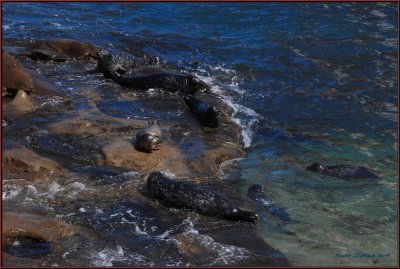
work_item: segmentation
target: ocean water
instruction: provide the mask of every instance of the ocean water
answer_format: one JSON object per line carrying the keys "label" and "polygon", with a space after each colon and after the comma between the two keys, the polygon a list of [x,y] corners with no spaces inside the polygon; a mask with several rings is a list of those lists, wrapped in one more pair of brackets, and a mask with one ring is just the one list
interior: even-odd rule
{"label": "ocean water", "polygon": [[[241,128],[243,146],[247,156],[230,163],[224,178],[245,198],[249,184],[259,183],[274,201],[284,207],[299,224],[284,224],[261,211],[257,232],[271,245],[285,254],[293,265],[397,265],[398,192],[398,3],[160,3],[62,3],[2,3],[3,50],[16,50],[21,42],[40,39],[70,38],[93,43],[102,47],[113,47],[126,52],[141,50],[158,57],[165,64],[175,65],[194,73],[212,85],[215,92],[225,91],[224,99],[234,110],[232,117]],[[86,258],[71,255],[69,265],[85,263],[100,266],[125,265],[183,265],[177,256],[159,261],[148,253],[126,253],[124,244],[115,242],[109,245],[103,244]],[[342,180],[305,171],[305,167],[316,161],[329,165],[338,164],[363,165],[377,172],[381,179],[375,183]],[[126,209],[127,214],[121,217],[111,205],[91,207],[99,221],[93,224],[106,226],[105,215],[112,215],[120,223],[137,221],[135,234],[148,234],[146,223],[152,221]],[[246,254],[246,250],[219,245],[210,238],[201,238],[226,256],[227,265]],[[42,191],[26,183],[23,197],[54,197],[62,188],[55,183]],[[115,116],[130,116],[130,105],[121,101],[113,104],[107,103],[98,105]],[[23,192],[8,180],[3,182],[3,200],[16,199]],[[73,178],[68,188],[77,191],[86,187]],[[144,245],[154,243],[149,239],[138,242],[132,240],[123,243]],[[187,231],[200,237],[193,226]],[[78,80],[62,86],[67,90]],[[80,212],[91,209],[83,206]]]}

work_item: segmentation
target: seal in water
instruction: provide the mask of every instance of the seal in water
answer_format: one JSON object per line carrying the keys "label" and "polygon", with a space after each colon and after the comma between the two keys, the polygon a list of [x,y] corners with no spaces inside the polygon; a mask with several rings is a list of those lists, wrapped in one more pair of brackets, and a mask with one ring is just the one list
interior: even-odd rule
{"label": "seal in water", "polygon": [[151,152],[154,150],[158,150],[158,146],[162,141],[162,132],[157,122],[157,120],[149,122],[148,121],[149,127],[141,130],[137,133],[136,138],[136,145],[139,150],[147,152]]}
{"label": "seal in water", "polygon": [[173,180],[165,176],[159,172],[152,172],[147,179],[147,189],[150,195],[155,198],[164,202],[168,205],[175,207],[182,207],[192,209],[200,214],[218,216],[227,219],[241,221],[247,221],[256,223],[258,216],[256,213],[240,209],[230,200],[221,194],[203,187],[190,182],[184,181]]}
{"label": "seal in water", "polygon": [[210,106],[204,102],[192,96],[183,95],[179,96],[183,99],[190,109],[197,117],[204,126],[215,128],[219,126],[219,113],[220,113],[215,107],[211,106]]}
{"label": "seal in water", "polygon": [[378,179],[378,176],[377,176],[371,172],[365,167],[361,166],[341,165],[328,166],[326,167],[321,164],[316,162],[306,168],[306,170],[321,174],[339,178],[347,180],[352,179],[364,179],[362,178]]}
{"label": "seal in water", "polygon": [[280,219],[286,223],[299,223],[299,221],[291,219],[290,215],[286,212],[284,208],[280,206],[275,203],[264,193],[263,188],[261,185],[257,184],[252,184],[248,189],[248,191],[247,196],[252,200],[256,202],[258,206],[262,207],[260,208],[265,208],[270,214]]}
{"label": "seal in water", "polygon": [[57,40],[43,40],[37,41],[27,48],[27,53],[21,55],[29,57],[35,60],[50,60],[63,62],[67,60],[67,58],[73,58],[81,60],[83,59],[92,58],[97,59],[100,48],[97,47],[89,43],[85,43],[74,40],[68,39],[59,39]]}

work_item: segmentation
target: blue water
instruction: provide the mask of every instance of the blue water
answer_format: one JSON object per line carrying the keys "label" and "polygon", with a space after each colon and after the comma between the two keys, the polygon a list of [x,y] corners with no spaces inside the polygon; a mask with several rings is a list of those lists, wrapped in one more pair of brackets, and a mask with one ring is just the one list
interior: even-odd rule
{"label": "blue water", "polygon": [[[245,198],[247,188],[252,182],[263,185],[267,193],[301,223],[283,226],[265,214],[258,228],[265,240],[284,253],[294,265],[395,265],[397,261],[397,235],[398,100],[398,7],[396,3],[374,3],[3,3],[3,46],[13,47],[21,40],[68,38],[81,40],[105,47],[112,46],[126,52],[142,50],[158,57],[165,64],[173,64],[195,73],[213,85],[213,90],[227,92],[226,100],[234,109],[233,118],[242,127],[243,145],[248,155],[236,162],[237,173],[229,179]],[[381,179],[377,184],[366,184],[325,177],[305,171],[305,167],[316,161],[326,164],[347,164],[362,165],[377,171]],[[358,257],[342,258],[336,254],[357,253],[389,253],[389,257],[376,259]],[[129,107],[122,101],[114,115],[129,114]],[[295,236],[284,232],[291,231]]]}

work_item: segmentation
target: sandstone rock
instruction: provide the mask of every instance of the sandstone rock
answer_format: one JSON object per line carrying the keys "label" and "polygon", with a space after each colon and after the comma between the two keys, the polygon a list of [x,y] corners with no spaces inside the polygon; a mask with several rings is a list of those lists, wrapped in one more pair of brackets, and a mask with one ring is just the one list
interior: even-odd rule
{"label": "sandstone rock", "polygon": [[22,90],[18,90],[17,93],[13,99],[9,100],[10,98],[6,98],[5,97],[3,110],[6,111],[7,116],[11,115],[15,116],[18,115],[23,114],[27,112],[33,111],[35,108],[34,102],[31,99],[27,94],[26,92]]}
{"label": "sandstone rock", "polygon": [[64,237],[68,237],[78,232],[79,228],[70,224],[64,222],[56,219],[40,215],[30,213],[20,212],[3,212],[2,241],[3,243],[7,238],[22,237],[31,237],[41,239],[46,241],[51,242],[58,240]]}
{"label": "sandstone rock", "polygon": [[168,141],[164,141],[160,146],[160,149],[152,152],[153,153],[146,153],[136,150],[133,144],[128,137],[124,140],[120,139],[112,141],[112,142],[101,149],[104,156],[104,164],[117,167],[122,167],[145,173],[157,170],[166,171],[170,171],[178,175],[185,175],[190,174],[187,168],[184,154],[180,150],[180,149]]}
{"label": "sandstone rock", "polygon": [[41,178],[53,174],[62,174],[62,168],[55,162],[46,158],[42,157],[38,155],[34,152],[28,149],[20,147],[13,148],[7,149],[3,151],[3,162],[2,164],[4,173],[12,173],[25,175],[29,177],[37,178]]}

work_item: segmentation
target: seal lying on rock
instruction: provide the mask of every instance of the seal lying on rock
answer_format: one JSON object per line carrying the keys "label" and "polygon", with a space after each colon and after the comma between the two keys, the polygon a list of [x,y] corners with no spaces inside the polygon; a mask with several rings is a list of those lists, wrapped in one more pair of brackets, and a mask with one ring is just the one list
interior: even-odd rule
{"label": "seal lying on rock", "polygon": [[378,176],[377,176],[371,172],[366,168],[362,166],[341,165],[327,166],[326,167],[321,164],[316,162],[306,168],[306,170],[321,174],[339,178],[347,180],[352,179],[361,179],[363,178],[378,179]]}
{"label": "seal lying on rock", "polygon": [[105,78],[111,78],[119,84],[123,86],[140,90],[147,90],[151,88],[162,89],[171,92],[178,92],[186,94],[193,94],[201,90],[209,90],[210,86],[195,76],[161,68],[152,66],[142,66],[154,64],[153,60],[150,58],[136,61],[134,58],[113,56],[112,54],[103,51],[98,53],[99,59],[97,69],[104,74]]}
{"label": "seal lying on rock", "polygon": [[98,63],[96,67],[95,72],[100,72],[104,74],[104,77],[109,78],[115,80],[121,75],[125,75],[130,74],[137,68],[144,66],[153,66],[158,64],[158,58],[150,56],[136,57],[131,55],[125,54],[112,54],[104,50],[103,50],[98,53]]}
{"label": "seal lying on rock", "polygon": [[219,112],[215,107],[211,106],[210,106],[204,102],[192,96],[182,95],[181,96],[182,100],[183,99],[190,109],[197,117],[204,126],[209,127],[215,128],[219,126]]}
{"label": "seal lying on rock", "polygon": [[22,90],[29,93],[33,90],[33,82],[32,77],[24,66],[17,60],[8,53],[6,52],[2,52],[2,70],[3,74],[2,79],[2,96],[8,96],[13,97],[17,94],[18,90]]}
{"label": "seal lying on rock", "polygon": [[210,86],[196,77],[192,75],[185,74],[156,67],[145,67],[136,69],[132,75],[123,75],[117,76],[114,80],[119,84],[123,86],[141,90],[147,90],[151,88],[162,89],[171,92],[178,92],[188,94],[193,94],[198,91],[205,90],[209,90]]}
{"label": "seal lying on rock", "polygon": [[97,47],[89,43],[85,43],[74,40],[68,39],[60,39],[56,40],[43,40],[37,41],[27,48],[27,53],[21,55],[26,56],[32,58],[30,59],[39,60],[65,61],[69,58],[74,58],[80,60],[91,58],[97,59],[100,48]]}
{"label": "seal lying on rock", "polygon": [[166,204],[176,207],[182,207],[191,209],[201,214],[217,216],[227,219],[242,221],[247,221],[255,223],[259,216],[253,212],[240,209],[230,200],[221,194],[190,182],[173,180],[165,176],[159,172],[152,172],[147,179],[147,190],[151,196],[159,200],[166,202]]}
{"label": "seal lying on rock", "polygon": [[147,152],[151,152],[158,149],[158,145],[162,142],[162,132],[157,122],[157,120],[149,122],[148,121],[149,127],[141,130],[137,133],[136,138],[136,147],[140,150]]}
{"label": "seal lying on rock", "polygon": [[300,222],[292,219],[291,219],[290,215],[286,212],[284,208],[280,206],[275,203],[264,193],[263,188],[261,185],[257,184],[253,184],[248,188],[248,192],[247,195],[250,199],[254,201],[261,207],[267,209],[269,213],[276,217],[277,217],[286,223],[297,223]]}

